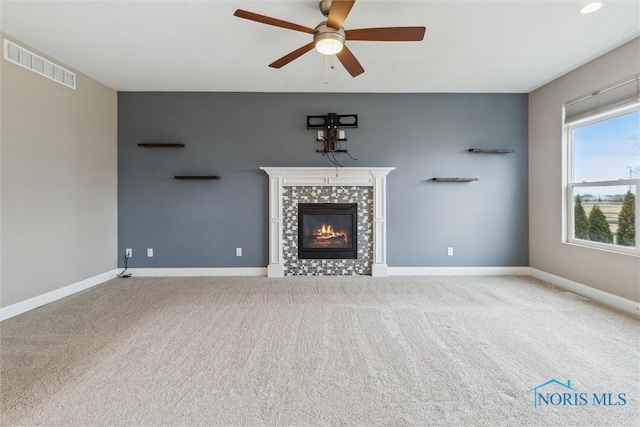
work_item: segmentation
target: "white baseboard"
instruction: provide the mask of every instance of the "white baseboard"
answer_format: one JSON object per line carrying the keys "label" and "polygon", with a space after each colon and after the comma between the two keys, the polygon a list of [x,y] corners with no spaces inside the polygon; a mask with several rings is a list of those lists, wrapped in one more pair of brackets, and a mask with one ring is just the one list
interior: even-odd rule
{"label": "white baseboard", "polygon": [[133,277],[189,277],[212,276],[242,276],[259,277],[267,275],[267,267],[246,267],[244,268],[129,268],[126,273],[131,273]]}
{"label": "white baseboard", "polygon": [[[389,276],[437,276],[502,275],[529,275],[580,295],[635,315],[640,315],[640,303],[576,282],[531,267],[388,267]],[[121,269],[117,269],[97,275],[81,281],[0,309],[0,322],[26,312],[113,279]],[[127,270],[134,276],[141,277],[185,277],[208,276],[246,276],[259,277],[267,275],[267,269],[260,267],[251,267],[247,268],[136,268]]]}
{"label": "white baseboard", "polygon": [[373,263],[372,266],[371,275],[374,277],[385,277],[390,275],[389,272],[389,268],[387,264],[385,263]]}
{"label": "white baseboard", "polygon": [[481,275],[530,275],[530,267],[388,267],[388,276],[458,276]]}
{"label": "white baseboard", "polygon": [[0,321],[2,321],[50,303],[76,293],[103,283],[116,277],[118,270],[112,270],[86,279],[72,284],[20,302],[10,305],[6,307],[0,308]]}
{"label": "white baseboard", "polygon": [[633,301],[580,283],[533,268],[530,268],[531,272],[530,275],[536,278],[547,282],[577,294],[583,296],[637,316],[640,315],[640,302]]}

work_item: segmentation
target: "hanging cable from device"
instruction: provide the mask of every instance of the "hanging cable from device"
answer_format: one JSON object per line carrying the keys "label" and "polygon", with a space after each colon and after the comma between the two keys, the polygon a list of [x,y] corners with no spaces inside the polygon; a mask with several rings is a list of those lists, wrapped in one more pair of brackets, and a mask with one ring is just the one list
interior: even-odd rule
{"label": "hanging cable from device", "polygon": [[128,253],[125,253],[123,260],[124,264],[124,270],[120,273],[118,275],[119,278],[127,278],[131,277],[131,274],[125,274],[128,268],[128,260],[130,256],[129,257]]}

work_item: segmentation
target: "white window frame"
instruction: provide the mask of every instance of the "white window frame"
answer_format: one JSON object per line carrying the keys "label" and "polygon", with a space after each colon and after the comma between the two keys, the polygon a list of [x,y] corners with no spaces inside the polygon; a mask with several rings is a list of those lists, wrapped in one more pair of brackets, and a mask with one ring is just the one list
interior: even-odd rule
{"label": "white window frame", "polygon": [[[574,170],[573,131],[578,128],[633,112],[640,111],[640,102],[618,108],[613,108],[590,117],[568,122],[564,126],[564,133],[567,143],[567,174],[565,182],[566,194],[566,232],[565,241],[569,243],[592,248],[640,256],[640,229],[639,225],[640,211],[639,197],[640,193],[640,179],[624,179],[609,181],[573,182]],[[635,241],[636,247],[631,247],[574,238],[574,189],[582,187],[613,186],[630,186],[635,186],[635,226],[636,232]]]}

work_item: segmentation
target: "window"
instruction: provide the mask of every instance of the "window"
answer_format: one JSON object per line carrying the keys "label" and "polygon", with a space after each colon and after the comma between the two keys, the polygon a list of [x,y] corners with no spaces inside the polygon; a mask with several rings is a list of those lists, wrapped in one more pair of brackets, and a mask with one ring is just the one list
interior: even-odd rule
{"label": "window", "polygon": [[640,186],[640,76],[634,76],[622,84],[613,85],[571,102],[565,104],[565,128],[568,153],[567,178],[567,242],[598,248],[640,255],[640,233],[637,226],[639,207],[637,202]]}

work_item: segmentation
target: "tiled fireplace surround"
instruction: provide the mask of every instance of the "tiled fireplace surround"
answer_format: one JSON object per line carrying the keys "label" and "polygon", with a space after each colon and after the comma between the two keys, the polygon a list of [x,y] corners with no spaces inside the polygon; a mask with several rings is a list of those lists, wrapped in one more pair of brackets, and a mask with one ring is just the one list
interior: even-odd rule
{"label": "tiled fireplace surround", "polygon": [[[386,261],[386,175],[396,168],[391,167],[351,168],[315,167],[304,168],[288,167],[261,167],[269,176],[269,264],[267,268],[267,277],[282,277],[286,275],[339,275],[370,274],[374,276],[388,276],[388,267]],[[331,259],[325,260],[302,260],[297,258],[297,203],[358,203],[358,260]]]}

